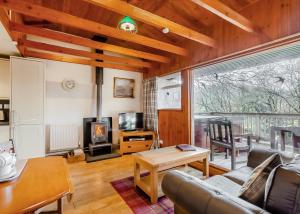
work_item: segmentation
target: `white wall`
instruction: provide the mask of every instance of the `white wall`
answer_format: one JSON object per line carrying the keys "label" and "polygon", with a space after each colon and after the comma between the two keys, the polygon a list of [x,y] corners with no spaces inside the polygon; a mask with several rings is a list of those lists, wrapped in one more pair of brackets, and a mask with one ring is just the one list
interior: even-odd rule
{"label": "white wall", "polygon": [[[95,93],[94,76],[90,66],[80,65],[68,63],[51,61],[46,61],[46,98],[45,121],[46,125],[52,125],[56,124],[67,125],[77,125],[80,129],[80,141],[82,146],[82,119],[85,117],[95,116]],[[62,87],[62,82],[64,79],[73,80],[76,82],[76,87],[71,91],[65,91]]]}
{"label": "white wall", "polygon": [[[10,64],[8,59],[0,59],[0,98],[10,98],[10,67],[9,69]],[[0,126],[0,143],[3,142],[8,141],[9,137],[9,126]]]}
{"label": "white wall", "polygon": [[[140,73],[126,71],[104,68],[104,73],[103,96],[103,116],[109,116],[113,117],[113,135],[114,143],[118,143],[118,113],[125,112],[142,112],[142,74]],[[114,77],[119,77],[124,78],[135,79],[135,85],[134,98],[113,98],[113,91]]]}
{"label": "white wall", "polygon": [[[80,128],[81,132],[80,137],[82,143],[82,119],[85,117],[96,117],[96,94],[95,75],[93,69],[89,66],[58,62],[50,61],[46,61],[46,124],[77,124]],[[138,112],[142,111],[142,75],[139,73],[104,68],[104,80],[102,96],[103,104],[102,114],[106,117],[113,117],[113,135],[114,143],[118,143],[118,113],[123,112]],[[135,79],[135,98],[113,98],[113,85],[114,77],[130,78]],[[76,81],[76,88],[72,91],[64,91],[60,83],[65,79],[71,79]]]}
{"label": "white wall", "polygon": [[[89,66],[58,62],[50,61],[46,61],[46,124],[77,124],[80,128],[81,132],[80,137],[82,143],[82,119],[85,117],[96,117],[96,90],[94,70]],[[113,135],[114,143],[118,143],[118,113],[123,112],[138,112],[142,111],[142,101],[141,97],[142,83],[142,75],[139,73],[104,68],[103,98],[103,105],[102,114],[106,117],[113,117]],[[113,98],[113,85],[114,77],[118,77],[135,79],[135,98]],[[61,84],[64,79],[70,79],[75,80],[76,86],[74,90],[70,91],[65,91],[61,86]]]}

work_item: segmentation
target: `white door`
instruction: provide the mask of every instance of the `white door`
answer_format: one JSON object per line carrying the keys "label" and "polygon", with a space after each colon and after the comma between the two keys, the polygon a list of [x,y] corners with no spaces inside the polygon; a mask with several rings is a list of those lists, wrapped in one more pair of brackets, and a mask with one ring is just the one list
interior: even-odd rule
{"label": "white door", "polygon": [[37,157],[41,157],[45,156],[44,132],[44,126],[42,125],[19,125],[14,128],[15,144],[16,154],[18,159],[25,159]]}
{"label": "white door", "polygon": [[12,121],[14,125],[23,124],[43,124],[44,110],[44,66],[43,62],[25,59],[19,58],[11,58],[12,91],[11,98]]}

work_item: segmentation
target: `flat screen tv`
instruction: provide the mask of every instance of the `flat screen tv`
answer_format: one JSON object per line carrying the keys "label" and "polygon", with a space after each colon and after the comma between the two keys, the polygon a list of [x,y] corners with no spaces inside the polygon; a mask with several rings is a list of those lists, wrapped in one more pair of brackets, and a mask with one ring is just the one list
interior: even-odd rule
{"label": "flat screen tv", "polygon": [[119,129],[122,130],[127,131],[131,131],[141,129],[143,129],[143,113],[119,113]]}

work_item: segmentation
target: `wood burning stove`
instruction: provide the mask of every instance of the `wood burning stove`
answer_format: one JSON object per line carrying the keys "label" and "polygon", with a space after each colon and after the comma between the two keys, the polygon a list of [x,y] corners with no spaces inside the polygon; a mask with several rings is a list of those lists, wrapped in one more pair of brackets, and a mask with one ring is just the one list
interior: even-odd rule
{"label": "wood burning stove", "polygon": [[92,144],[107,143],[108,141],[108,124],[104,122],[92,122],[91,125],[91,138]]}
{"label": "wood burning stove", "polygon": [[[92,143],[92,133],[91,135],[92,128],[92,124],[93,122],[97,122],[97,118],[95,117],[91,117],[87,118],[83,118],[83,143],[84,151],[87,152],[89,151],[89,144]],[[102,117],[101,121],[106,123],[107,125],[108,123],[108,135],[107,142],[112,143],[113,139],[112,132],[112,117]]]}
{"label": "wood burning stove", "polygon": [[102,150],[102,154],[104,154],[111,153],[112,149],[112,143],[113,142],[109,141],[108,135],[110,124],[109,125],[108,121],[102,120],[104,121],[98,121],[98,120],[95,122],[91,122],[91,131],[90,129],[91,137],[91,141],[89,144],[89,152],[91,156],[94,156],[96,150]]}

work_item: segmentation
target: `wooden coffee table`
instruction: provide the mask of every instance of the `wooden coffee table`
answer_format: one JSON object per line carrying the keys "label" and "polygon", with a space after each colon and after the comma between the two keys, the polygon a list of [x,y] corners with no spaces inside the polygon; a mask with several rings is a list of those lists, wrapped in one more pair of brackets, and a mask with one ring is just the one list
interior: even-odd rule
{"label": "wooden coffee table", "polygon": [[[193,162],[198,161],[203,161],[204,168],[203,173],[204,177],[209,175],[209,155],[210,151],[206,149],[195,147],[197,151],[181,151],[173,147],[167,147],[160,149],[136,153],[132,156],[134,156],[134,185],[142,189],[151,199],[151,203],[156,203],[158,198],[158,197],[162,195],[159,191],[160,185],[159,184],[163,177],[164,173],[161,172]],[[150,172],[149,176],[145,176],[141,177],[141,168]]]}

